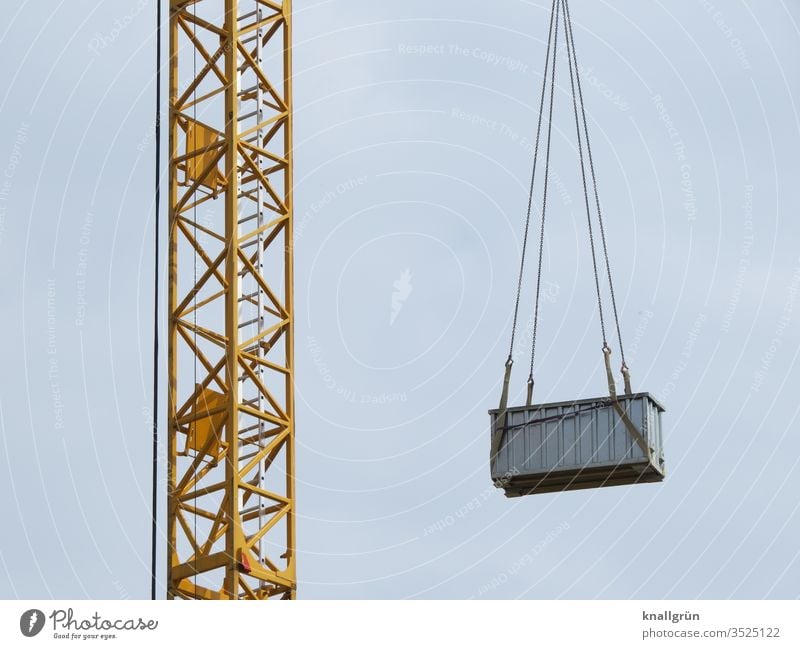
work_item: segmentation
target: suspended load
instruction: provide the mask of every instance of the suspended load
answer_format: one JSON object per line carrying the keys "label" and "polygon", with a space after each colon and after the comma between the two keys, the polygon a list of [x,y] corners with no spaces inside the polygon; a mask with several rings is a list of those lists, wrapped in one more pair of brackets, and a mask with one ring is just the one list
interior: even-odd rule
{"label": "suspended load", "polygon": [[[506,362],[502,393],[498,408],[490,411],[491,425],[490,463],[492,480],[508,497],[619,485],[659,482],[665,477],[661,415],[666,409],[648,392],[632,393],[629,369],[625,360],[606,238],[590,144],[568,0],[553,0],[541,94],[533,163],[518,280],[509,354]],[[566,49],[589,243],[593,267],[608,391],[608,396],[551,403],[533,404],[534,366],[539,314],[542,263],[546,214],[559,30],[562,23]],[[544,110],[549,87],[547,131],[545,141],[544,172],[530,363],[526,405],[509,408],[508,401],[515,339],[523,280]],[[612,351],[607,340],[601,274],[605,275],[620,353],[624,395],[618,396],[611,363]],[[596,231],[599,235],[605,269],[599,271],[595,240]]]}
{"label": "suspended load", "polygon": [[[525,495],[645,482],[660,482],[665,477],[660,415],[664,408],[647,392],[618,398],[618,406],[624,414],[623,418],[611,398],[590,399],[510,408],[506,410],[505,433],[492,466],[492,480],[510,497]],[[498,411],[492,411],[493,426],[497,423]]]}

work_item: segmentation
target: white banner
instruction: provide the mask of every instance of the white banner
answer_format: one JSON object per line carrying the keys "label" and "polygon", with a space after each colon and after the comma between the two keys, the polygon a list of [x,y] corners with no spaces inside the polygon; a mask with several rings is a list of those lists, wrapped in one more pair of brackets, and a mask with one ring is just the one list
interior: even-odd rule
{"label": "white banner", "polygon": [[382,649],[531,647],[669,647],[673,646],[726,647],[800,647],[798,624],[800,605],[797,601],[350,601],[230,602],[131,601],[0,601],[0,647],[89,646],[137,647],[230,646],[233,641],[248,647],[336,647]]}

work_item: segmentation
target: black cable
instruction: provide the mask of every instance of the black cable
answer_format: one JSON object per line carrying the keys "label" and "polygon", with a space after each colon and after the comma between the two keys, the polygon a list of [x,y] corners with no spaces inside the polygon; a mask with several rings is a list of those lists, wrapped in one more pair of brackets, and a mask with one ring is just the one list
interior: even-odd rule
{"label": "black cable", "polygon": [[151,599],[156,600],[156,568],[157,518],[158,454],[158,423],[159,361],[159,268],[160,230],[160,166],[161,112],[161,0],[156,0],[156,100],[155,123],[155,208],[154,257],[154,316],[153,371],[152,452],[152,519],[151,542]]}
{"label": "black cable", "polygon": [[526,254],[531,213],[535,178],[538,156],[542,120],[547,81],[547,75],[552,39],[555,10],[557,0],[553,0],[549,28],[545,63],[542,81],[539,110],[532,170],[528,200],[520,265],[512,327],[509,355],[509,360],[512,360],[516,329],[518,320],[518,315]]}
{"label": "black cable", "polygon": [[[197,265],[198,254],[197,248],[193,245],[193,282],[196,286],[193,290],[193,344],[194,350],[198,350],[197,339]],[[192,44],[193,66],[193,79],[197,80],[197,3],[192,6],[192,15],[196,19],[192,21]],[[198,600],[199,560],[199,543],[194,553],[195,559],[195,566],[194,597]],[[197,87],[192,92],[193,127],[194,133],[198,134],[197,107]],[[193,239],[197,242],[197,201],[195,200],[192,207]],[[193,371],[193,383],[196,390],[198,385],[197,378],[197,354],[194,352]],[[197,539],[197,509],[195,505],[193,515],[193,531],[195,542]],[[194,136],[191,149],[198,149],[197,135]],[[195,397],[200,400],[202,392]],[[200,408],[198,403],[195,408]],[[231,57],[230,51],[227,55]]]}
{"label": "black cable", "polygon": [[555,77],[557,57],[559,10],[560,6],[558,1],[555,5],[555,23],[553,49],[553,61],[551,75],[551,81],[545,165],[545,171],[539,244],[537,277],[531,351],[529,381],[532,382],[536,339],[538,328],[538,321],[542,262],[546,213],[551,143],[555,86]]}

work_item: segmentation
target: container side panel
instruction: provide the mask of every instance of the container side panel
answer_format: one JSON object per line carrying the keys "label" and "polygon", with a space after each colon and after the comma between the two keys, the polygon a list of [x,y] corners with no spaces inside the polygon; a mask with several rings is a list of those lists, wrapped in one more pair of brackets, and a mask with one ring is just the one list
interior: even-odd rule
{"label": "container side panel", "polygon": [[593,417],[588,414],[581,414],[576,419],[578,423],[579,429],[578,433],[580,437],[579,445],[580,447],[580,455],[579,464],[583,466],[587,465],[594,461],[595,443],[594,434]]}
{"label": "container side panel", "polygon": [[511,467],[515,467],[521,470],[525,460],[524,445],[524,439],[526,430],[526,426],[520,426],[510,430],[510,453],[509,464]]}
{"label": "container side panel", "polygon": [[[505,433],[494,471],[495,478],[510,477],[515,482],[510,490],[525,494],[531,489],[540,492],[579,488],[609,484],[630,484],[640,481],[660,481],[660,475],[654,467],[647,476],[642,477],[640,464],[647,458],[609,401],[583,400],[540,405],[533,408],[517,408],[508,413],[509,428]],[[622,398],[621,402],[632,422],[643,434],[655,451],[655,467],[660,468],[662,449],[661,409],[645,392],[630,398]],[[574,480],[581,486],[572,486]]]}
{"label": "container side panel", "polygon": [[546,470],[557,467],[558,463],[559,463],[557,437],[558,433],[556,424],[552,422],[547,422],[544,426],[545,444],[544,448],[545,452],[545,465],[543,468]]}
{"label": "container side panel", "polygon": [[[498,451],[496,464],[493,469],[493,476],[497,477],[498,475],[507,471],[509,466],[508,459],[508,453],[507,436],[504,436],[501,440],[501,445]],[[491,419],[492,431],[497,423],[497,416],[493,415]]]}
{"label": "container side panel", "polygon": [[613,444],[612,439],[615,421],[609,408],[605,408],[597,411],[597,419],[599,446],[599,450],[598,457],[599,461],[606,463],[613,459]]}
{"label": "container side panel", "polygon": [[543,470],[546,464],[545,451],[545,435],[544,426],[540,424],[537,424],[532,427],[532,439],[534,447],[534,457],[531,465],[534,470],[539,471]]}
{"label": "container side panel", "polygon": [[[639,399],[632,399],[627,402],[628,413],[631,420],[647,440],[647,431],[648,425],[645,400]],[[629,446],[630,451],[630,457],[633,458],[634,454],[633,448],[636,447],[639,451],[638,456],[645,457],[630,434],[626,431],[625,436]]]}
{"label": "container side panel", "polygon": [[517,459],[514,455],[517,440],[525,436],[525,429],[518,427],[525,422],[525,412],[511,412],[508,421],[509,430],[506,433],[505,461],[503,467],[505,473],[515,468],[521,472],[522,467],[517,465]]}
{"label": "container side panel", "polygon": [[[506,431],[501,438],[500,448],[497,455],[497,468],[504,470],[508,465],[508,434]],[[506,423],[510,423],[511,419],[511,414],[507,415]],[[497,419],[495,419],[496,423]]]}
{"label": "container side panel", "polygon": [[[623,460],[627,450],[627,442],[629,436],[616,413],[613,414],[609,414],[612,430],[611,443],[612,459],[619,460]],[[628,403],[624,404],[627,410]]]}
{"label": "container side panel", "polygon": [[577,417],[568,417],[563,424],[563,433],[564,445],[566,450],[565,455],[565,463],[569,466],[575,466],[579,465],[580,459],[579,438],[576,432],[577,428]]}
{"label": "container side panel", "polygon": [[657,432],[657,437],[659,452],[663,457],[664,447],[663,435],[662,420],[662,411],[653,405],[654,417],[654,425]]}
{"label": "container side panel", "polygon": [[657,455],[659,458],[663,457],[663,445],[661,421],[661,411],[652,401],[648,400],[649,414],[652,442],[656,450]]}

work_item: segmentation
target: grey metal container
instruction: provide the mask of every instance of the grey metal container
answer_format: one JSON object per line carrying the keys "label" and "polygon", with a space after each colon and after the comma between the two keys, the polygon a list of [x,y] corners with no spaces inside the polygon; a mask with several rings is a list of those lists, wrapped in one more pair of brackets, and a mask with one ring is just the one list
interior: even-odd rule
{"label": "grey metal container", "polygon": [[[508,408],[506,423],[497,454],[491,463],[492,480],[508,497],[608,486],[662,481],[665,475],[662,440],[661,414],[666,409],[647,392],[618,397],[618,402],[649,448],[646,454],[627,427],[609,397]],[[493,432],[497,423],[498,409],[490,413]]]}

